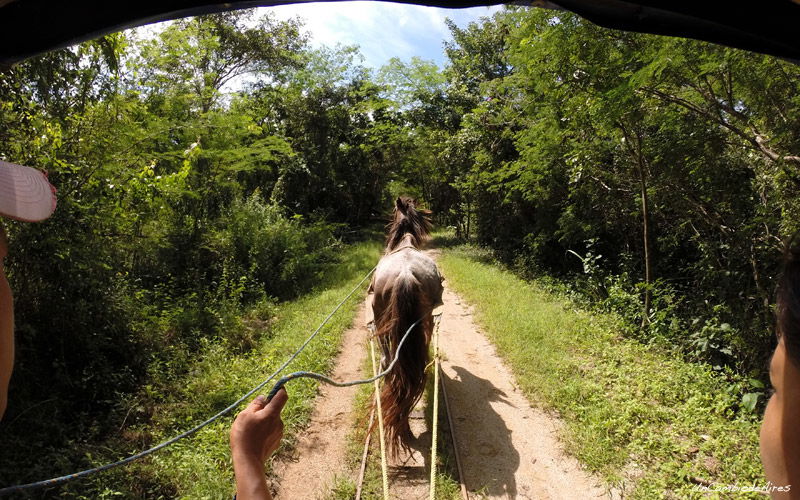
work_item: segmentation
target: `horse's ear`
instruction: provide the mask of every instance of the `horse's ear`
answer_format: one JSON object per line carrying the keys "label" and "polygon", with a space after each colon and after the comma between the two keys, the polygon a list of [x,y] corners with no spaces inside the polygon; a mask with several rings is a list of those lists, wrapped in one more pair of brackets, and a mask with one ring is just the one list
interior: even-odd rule
{"label": "horse's ear", "polygon": [[404,213],[406,212],[406,207],[401,197],[398,197],[396,201],[396,209]]}

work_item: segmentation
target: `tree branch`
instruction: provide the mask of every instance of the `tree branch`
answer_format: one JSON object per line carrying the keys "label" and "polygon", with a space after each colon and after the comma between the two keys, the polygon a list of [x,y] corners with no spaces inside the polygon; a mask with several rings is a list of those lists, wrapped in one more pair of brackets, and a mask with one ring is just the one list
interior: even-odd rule
{"label": "tree branch", "polygon": [[[673,103],[717,123],[740,137],[755,150],[760,152],[764,156],[773,161],[789,161],[800,165],[800,156],[794,155],[783,155],[768,147],[766,137],[762,134],[746,119],[745,115],[726,104],[717,100],[714,106],[745,122],[751,133],[746,132],[721,116],[717,116],[687,100],[651,87],[642,87],[641,90],[662,100]],[[692,88],[708,99],[709,97],[703,90],[693,86]]]}

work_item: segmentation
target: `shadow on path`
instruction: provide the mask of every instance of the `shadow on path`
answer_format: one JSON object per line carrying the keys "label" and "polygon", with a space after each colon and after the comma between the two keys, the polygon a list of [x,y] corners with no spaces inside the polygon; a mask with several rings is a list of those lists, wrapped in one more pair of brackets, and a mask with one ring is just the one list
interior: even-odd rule
{"label": "shadow on path", "polygon": [[514,406],[506,397],[505,393],[493,385],[491,381],[476,376],[463,367],[454,366],[450,367],[456,374],[456,378],[449,378],[446,373],[444,379],[449,397],[461,461],[464,465],[466,486],[471,491],[480,491],[491,497],[517,498],[517,489],[515,474],[520,464],[520,453],[513,447],[511,432],[503,419],[493,407],[492,403]]}
{"label": "shadow on path", "polygon": [[[532,498],[518,492],[516,474],[520,467],[520,453],[514,448],[511,431],[501,415],[509,412],[501,406],[507,406],[511,412],[518,411],[505,392],[497,387],[489,380],[477,376],[461,366],[447,366],[444,362],[442,379],[447,391],[460,458],[465,475],[463,479],[468,489],[479,496],[491,498]],[[406,500],[426,499],[429,487],[431,442],[430,417],[432,398],[429,393],[432,385],[427,390],[425,424],[417,417],[412,419],[413,438],[408,441],[409,450],[391,461],[390,474],[393,493]],[[444,402],[440,400],[440,413],[438,446],[440,456],[445,457],[452,452]],[[457,479],[456,465],[445,458],[440,472]]]}

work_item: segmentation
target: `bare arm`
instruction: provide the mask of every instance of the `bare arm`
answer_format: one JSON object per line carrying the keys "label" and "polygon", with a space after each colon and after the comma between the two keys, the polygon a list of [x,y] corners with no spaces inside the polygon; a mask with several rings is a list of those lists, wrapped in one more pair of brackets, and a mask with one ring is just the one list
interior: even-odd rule
{"label": "bare arm", "polygon": [[7,253],[7,246],[6,235],[1,225],[0,227],[0,418],[1,420],[7,406],[7,393],[13,367],[14,357],[14,326],[13,301],[10,287],[5,275],[3,260]]}
{"label": "bare arm", "polygon": [[231,428],[230,443],[237,489],[237,500],[271,500],[272,498],[264,472],[264,463],[278,447],[283,433],[283,424],[280,413],[288,398],[286,391],[282,388],[268,404],[262,395],[253,400],[236,418]]}
{"label": "bare arm", "polygon": [[272,496],[269,489],[264,472],[264,465],[258,459],[251,457],[234,458],[234,466],[236,486],[236,500],[272,500]]}

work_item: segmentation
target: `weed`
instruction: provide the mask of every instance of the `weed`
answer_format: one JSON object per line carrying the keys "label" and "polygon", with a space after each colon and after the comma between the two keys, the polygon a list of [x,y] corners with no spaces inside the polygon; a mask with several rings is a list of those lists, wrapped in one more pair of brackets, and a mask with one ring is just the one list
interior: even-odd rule
{"label": "weed", "polygon": [[[263,322],[268,331],[252,335],[254,347],[247,352],[230,351],[225,339],[203,339],[197,356],[184,362],[188,365],[185,376],[172,378],[150,388],[150,396],[140,395],[138,401],[129,402],[134,408],[145,403],[148,409],[142,408],[141,419],[130,418],[122,436],[140,439],[146,435],[146,442],[128,442],[123,437],[107,442],[109,448],[130,450],[158,442],[188,428],[225,407],[272,372],[302,341],[367,272],[378,258],[380,247],[377,242],[364,242],[345,249],[341,254],[341,266],[329,267],[314,291],[293,301],[277,305],[271,302],[258,303],[245,317],[245,323]],[[181,441],[137,464],[102,475],[64,491],[66,495],[88,493],[92,496],[113,496],[159,498],[230,498],[235,490],[227,441],[232,415],[203,429],[191,438]],[[333,359],[338,351],[341,334],[350,326],[358,301],[358,295],[350,300],[288,369],[302,369],[326,373],[332,368]],[[283,449],[290,449],[309,419],[318,384],[302,378],[288,385],[289,401],[282,414],[286,426]],[[119,456],[101,452],[90,461],[97,464]],[[273,318],[265,317],[272,312]]]}
{"label": "weed", "polygon": [[639,498],[700,497],[692,481],[698,478],[724,485],[746,485],[764,481],[758,456],[758,424],[748,413],[740,411],[740,405],[752,404],[753,395],[743,402],[743,394],[754,390],[746,384],[731,384],[728,374],[712,370],[710,366],[685,362],[678,354],[623,338],[619,320],[614,315],[588,313],[565,296],[547,292],[535,282],[527,282],[506,271],[487,263],[481,252],[466,247],[444,251],[439,262],[450,286],[476,307],[476,319],[511,366],[518,382],[529,399],[543,407],[557,410],[566,423],[563,439],[568,450],[591,469]]}

